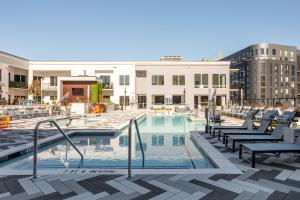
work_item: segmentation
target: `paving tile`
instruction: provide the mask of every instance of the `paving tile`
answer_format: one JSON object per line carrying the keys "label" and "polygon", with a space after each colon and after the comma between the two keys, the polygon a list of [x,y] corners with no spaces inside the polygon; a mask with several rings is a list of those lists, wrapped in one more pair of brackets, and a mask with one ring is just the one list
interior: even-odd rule
{"label": "paving tile", "polygon": [[9,192],[4,192],[6,193],[1,193],[0,195],[0,199],[2,199],[2,198],[11,196],[11,193]]}
{"label": "paving tile", "polygon": [[300,198],[300,193],[299,192],[295,192],[294,191],[290,192],[286,197],[285,200],[299,200]]}
{"label": "paving tile", "polygon": [[27,194],[30,195],[36,194],[41,192],[41,191],[31,180],[28,180],[24,181],[20,181],[20,184],[24,189]]}
{"label": "paving tile", "polygon": [[149,183],[158,187],[166,191],[170,192],[174,194],[176,194],[182,191],[178,189],[165,184],[155,180],[151,180],[150,182],[149,180]]}
{"label": "paving tile", "polygon": [[284,170],[280,172],[275,178],[276,179],[284,181],[294,172],[290,170]]}
{"label": "paving tile", "polygon": [[248,200],[252,198],[255,194],[247,191],[245,191],[243,192],[235,198],[233,199],[236,200]]}
{"label": "paving tile", "polygon": [[291,186],[287,186],[283,184],[281,184],[274,182],[262,179],[261,178],[258,182],[262,184],[264,184],[268,186],[266,187],[270,187],[274,189],[274,190],[278,190],[279,191],[288,193],[289,191],[293,191],[300,192],[300,188],[293,187]]}
{"label": "paving tile", "polygon": [[192,194],[188,197],[185,198],[185,200],[196,200],[200,199],[206,195],[206,194],[200,191],[199,191],[197,192],[196,192]]}
{"label": "paving tile", "polygon": [[75,196],[68,198],[64,199],[67,200],[77,200],[86,199],[90,199],[88,198],[93,196],[93,194],[89,192],[85,192],[80,194],[79,194]]}
{"label": "paving tile", "polygon": [[112,180],[108,181],[106,183],[111,186],[126,194],[130,194],[131,193],[135,191],[129,187],[126,186],[116,181]]}
{"label": "paving tile", "polygon": [[124,181],[120,181],[120,183],[129,187],[135,191],[142,194],[145,194],[151,191],[139,185],[127,180],[122,180]]}
{"label": "paving tile", "polygon": [[59,180],[56,180],[48,182],[54,189],[62,195],[69,193],[73,192],[72,191],[71,189],[64,184]]}
{"label": "paving tile", "polygon": [[254,195],[252,199],[251,197],[251,200],[263,200],[267,199],[270,195],[271,194],[266,192],[260,191]]}
{"label": "paving tile", "polygon": [[191,195],[185,192],[181,192],[176,194],[175,194],[172,196],[167,199],[169,200],[180,200],[189,198]]}
{"label": "paving tile", "polygon": [[286,193],[278,192],[280,191],[275,191],[266,199],[269,200],[284,200],[286,198],[287,194]]}
{"label": "paving tile", "polygon": [[150,200],[163,200],[168,199],[176,194],[169,192],[165,192],[149,199]]}
{"label": "paving tile", "polygon": [[50,184],[43,180],[41,181],[34,182],[34,183],[43,193],[47,195],[48,194],[50,194],[56,192],[56,191]]}
{"label": "paving tile", "polygon": [[67,187],[76,193],[79,194],[88,192],[87,190],[74,181],[73,180],[69,180],[64,182],[63,182]]}
{"label": "paving tile", "polygon": [[235,179],[236,180],[232,180],[232,182],[234,182],[238,184],[242,185],[246,187],[252,188],[257,190],[266,192],[271,193],[275,191],[267,187],[262,186],[249,182],[249,180],[243,181]]}

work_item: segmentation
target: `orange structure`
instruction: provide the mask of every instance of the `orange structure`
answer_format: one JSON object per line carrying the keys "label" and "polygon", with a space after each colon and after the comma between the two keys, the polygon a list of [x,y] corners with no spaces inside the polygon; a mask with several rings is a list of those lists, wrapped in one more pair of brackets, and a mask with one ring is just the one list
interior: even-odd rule
{"label": "orange structure", "polygon": [[8,128],[10,125],[10,116],[0,116],[0,127],[4,127]]}

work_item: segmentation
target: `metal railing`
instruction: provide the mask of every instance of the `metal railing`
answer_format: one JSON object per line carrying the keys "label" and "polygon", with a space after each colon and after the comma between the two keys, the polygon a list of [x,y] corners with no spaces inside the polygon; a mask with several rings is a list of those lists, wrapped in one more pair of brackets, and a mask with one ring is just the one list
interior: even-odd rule
{"label": "metal railing", "polygon": [[131,159],[132,142],[132,124],[134,123],[136,130],[140,146],[140,147],[142,154],[142,167],[144,167],[145,159],[144,151],[143,148],[142,143],[138,126],[137,121],[136,119],[132,119],[129,121],[128,132],[128,178],[131,178],[131,170],[132,168],[131,163],[132,157]]}
{"label": "metal railing", "polygon": [[66,139],[76,151],[77,151],[81,158],[81,160],[83,160],[83,156],[82,154],[74,144],[71,140],[60,127],[55,120],[51,119],[49,119],[47,120],[39,121],[36,125],[34,131],[34,137],[33,158],[33,177],[34,179],[37,178],[37,162],[38,144],[37,145],[38,137],[38,131],[39,127],[41,124],[50,123],[56,126],[56,127],[59,131]]}

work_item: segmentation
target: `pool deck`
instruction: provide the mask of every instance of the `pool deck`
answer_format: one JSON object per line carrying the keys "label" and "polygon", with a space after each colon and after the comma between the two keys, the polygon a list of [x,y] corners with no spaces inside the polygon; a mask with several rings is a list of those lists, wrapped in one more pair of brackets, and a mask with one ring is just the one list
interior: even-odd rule
{"label": "pool deck", "polygon": [[[95,199],[116,200],[120,199],[124,200],[129,199],[176,199],[180,200],[205,199],[220,199],[224,200],[229,199],[238,199],[242,200],[253,199],[262,200],[266,199],[271,200],[275,199],[300,200],[300,157],[294,154],[282,154],[279,157],[271,155],[264,154],[257,156],[257,168],[252,169],[248,161],[238,159],[238,153],[233,153],[215,138],[210,137],[207,133],[202,135],[219,151],[244,173],[242,174],[182,174],[178,175],[170,174],[137,175],[129,179],[124,175],[98,175],[91,170],[83,174],[74,173],[59,175],[42,175],[36,180],[32,182],[31,177],[14,175],[0,177],[0,199],[67,199],[71,200],[82,199]],[[234,124],[239,124],[242,120],[230,119],[226,120]],[[247,160],[247,153],[245,157]]]}

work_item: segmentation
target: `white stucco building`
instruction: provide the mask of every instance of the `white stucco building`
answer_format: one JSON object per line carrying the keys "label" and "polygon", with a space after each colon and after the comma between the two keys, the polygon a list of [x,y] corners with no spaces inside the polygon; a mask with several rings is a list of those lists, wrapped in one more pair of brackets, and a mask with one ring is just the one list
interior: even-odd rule
{"label": "white stucco building", "polygon": [[[23,84],[9,84],[9,81],[25,83],[29,86],[32,85],[33,80],[41,80],[41,96],[38,98],[44,102],[48,102],[52,99],[60,99],[64,94],[66,89],[79,95],[80,91],[78,88],[82,83],[93,83],[98,81],[102,81],[104,86],[103,93],[103,97],[117,104],[124,104],[124,96],[126,96],[126,104],[138,104],[138,108],[149,108],[155,105],[168,104],[185,104],[193,108],[200,104],[207,105],[209,92],[216,88],[217,104],[224,106],[229,100],[229,67],[230,63],[226,61],[185,61],[179,57],[168,57],[159,61],[121,61],[117,62],[97,61],[31,61],[4,53],[0,53],[1,87],[1,98],[8,100],[12,103],[15,97],[24,96],[28,99],[27,90],[19,86]],[[85,89],[84,95],[90,95],[90,88],[88,86],[82,89],[82,96]]]}

